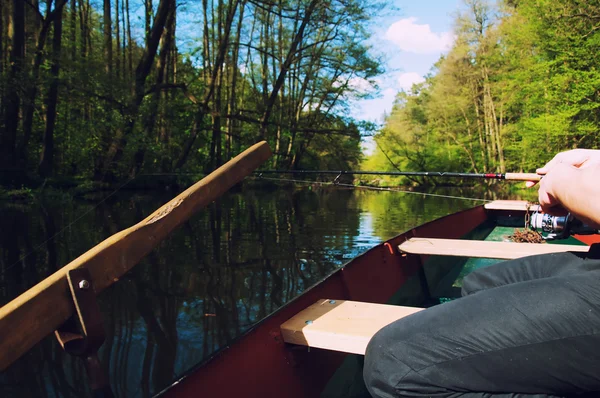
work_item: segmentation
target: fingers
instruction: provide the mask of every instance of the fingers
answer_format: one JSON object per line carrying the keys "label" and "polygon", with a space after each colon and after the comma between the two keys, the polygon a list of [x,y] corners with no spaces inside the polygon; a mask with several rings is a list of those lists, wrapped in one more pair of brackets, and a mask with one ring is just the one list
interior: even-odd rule
{"label": "fingers", "polygon": [[526,181],[525,185],[526,185],[527,188],[530,188],[536,185],[537,183],[537,181]]}
{"label": "fingers", "polygon": [[554,158],[541,168],[540,168],[535,171],[539,174],[546,174],[553,168],[562,163],[579,168],[586,167],[592,156],[600,156],[600,152],[592,150],[580,149],[574,149],[557,154]]}
{"label": "fingers", "polygon": [[573,166],[566,163],[557,163],[540,181],[538,192],[538,201],[544,212],[553,213],[553,208],[561,205],[559,198],[564,191],[565,187],[565,182],[572,171],[577,169]]}
{"label": "fingers", "polygon": [[553,159],[547,163],[542,167],[537,169],[536,172],[538,174],[544,175],[555,166],[560,163],[562,163],[562,160],[564,152],[556,155],[555,155]]}
{"label": "fingers", "polygon": [[549,209],[557,204],[556,200],[552,194],[552,190],[555,174],[556,173],[552,172],[541,180],[539,185],[538,194],[538,202],[542,208],[543,212],[548,212]]}
{"label": "fingers", "polygon": [[548,213],[552,213],[555,206],[559,204],[557,200],[549,193],[545,190],[540,187],[539,191],[538,192],[538,201],[541,207],[543,212]]}

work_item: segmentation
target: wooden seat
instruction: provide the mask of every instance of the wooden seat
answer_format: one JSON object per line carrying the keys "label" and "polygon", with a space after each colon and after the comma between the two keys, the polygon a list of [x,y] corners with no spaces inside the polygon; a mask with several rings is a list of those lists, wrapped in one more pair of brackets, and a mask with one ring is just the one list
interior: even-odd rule
{"label": "wooden seat", "polygon": [[589,252],[589,246],[581,246],[562,244],[548,244],[526,243],[502,242],[427,238],[411,238],[398,246],[399,250],[404,253],[414,254],[437,255],[503,259],[513,259],[533,255],[564,252],[568,251],[577,252]]}
{"label": "wooden seat", "polygon": [[484,204],[484,208],[488,210],[500,210],[523,211],[529,211],[534,212],[540,210],[540,206],[536,204],[531,204],[530,202],[519,200],[496,200]]}
{"label": "wooden seat", "polygon": [[281,325],[281,331],[285,342],[305,346],[357,354],[364,355],[368,342],[377,331],[396,320],[422,310],[422,308],[397,306],[350,301],[322,299],[300,312],[292,318]]}

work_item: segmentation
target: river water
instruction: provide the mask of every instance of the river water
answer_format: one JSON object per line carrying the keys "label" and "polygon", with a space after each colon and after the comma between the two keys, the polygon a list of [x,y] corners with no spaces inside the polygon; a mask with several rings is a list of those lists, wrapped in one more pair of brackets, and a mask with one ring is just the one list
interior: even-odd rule
{"label": "river water", "polygon": [[[409,193],[332,188],[318,188],[308,185],[290,188],[246,189],[227,194],[184,224],[128,274],[99,296],[107,337],[99,356],[109,375],[113,391],[117,397],[144,397],[160,391],[179,376],[259,321],[352,258],[384,240],[429,220],[482,203],[465,199]],[[0,305],[4,304],[109,236],[140,221],[174,196],[175,192],[155,193],[123,192],[104,201],[58,198],[43,198],[33,203],[0,203]],[[51,335],[0,375],[0,397],[80,397],[89,395],[85,372],[79,361],[64,354]],[[435,193],[482,199],[482,194],[465,190]],[[485,199],[498,198],[488,192]]]}

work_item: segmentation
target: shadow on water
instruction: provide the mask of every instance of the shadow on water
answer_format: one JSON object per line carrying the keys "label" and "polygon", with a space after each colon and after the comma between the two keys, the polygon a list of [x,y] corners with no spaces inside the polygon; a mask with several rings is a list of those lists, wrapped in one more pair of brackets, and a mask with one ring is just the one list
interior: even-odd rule
{"label": "shadow on water", "polygon": [[[175,232],[127,275],[99,296],[107,338],[99,354],[102,363],[109,375],[113,391],[117,397],[149,396],[169,385],[174,379],[343,264],[383,240],[424,222],[481,203],[452,198],[434,197],[412,194],[336,189],[314,189],[308,188],[267,191],[251,190],[229,194],[196,215]],[[26,207],[0,203],[0,305],[4,304],[109,236],[141,220],[171,198],[128,194],[96,207],[89,202],[79,201],[55,203],[47,200]],[[0,397],[76,397],[89,396],[85,371],[79,361],[64,354],[52,337],[48,337],[0,375]]]}

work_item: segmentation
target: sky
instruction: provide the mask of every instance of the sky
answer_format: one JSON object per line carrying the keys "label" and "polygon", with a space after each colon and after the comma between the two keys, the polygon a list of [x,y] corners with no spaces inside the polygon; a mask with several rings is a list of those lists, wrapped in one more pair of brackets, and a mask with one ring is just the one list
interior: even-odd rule
{"label": "sky", "polygon": [[[376,79],[381,93],[378,97],[366,100],[361,100],[353,104],[355,118],[359,120],[366,120],[381,124],[384,114],[390,112],[396,94],[402,89],[409,90],[413,83],[421,82],[441,55],[449,50],[453,41],[452,29],[455,16],[463,3],[461,0],[396,0],[392,2],[399,10],[390,15],[381,18],[374,24],[372,42],[375,51],[384,55],[386,73]],[[370,153],[373,149],[373,140],[366,140],[364,146],[365,152]]]}

